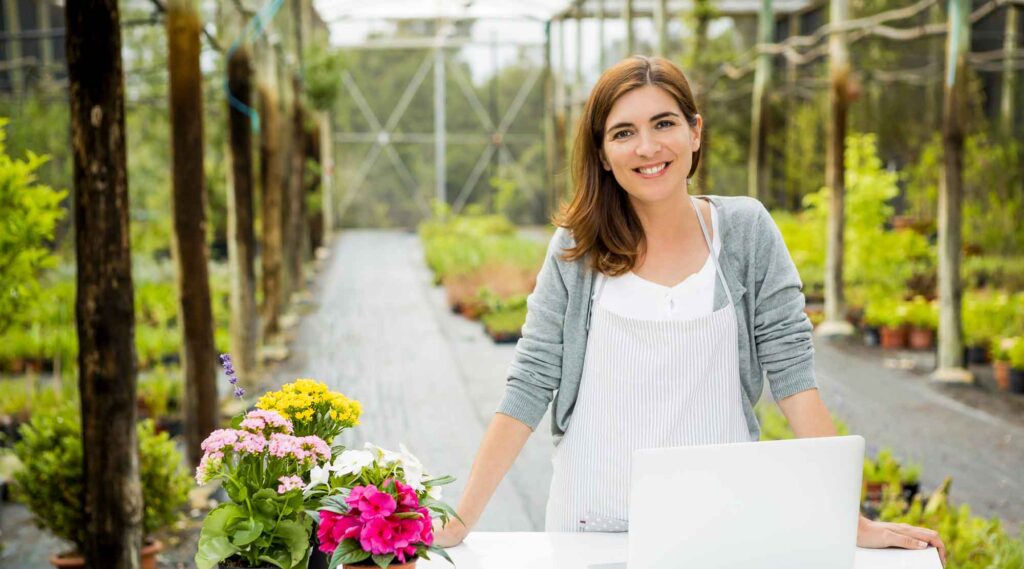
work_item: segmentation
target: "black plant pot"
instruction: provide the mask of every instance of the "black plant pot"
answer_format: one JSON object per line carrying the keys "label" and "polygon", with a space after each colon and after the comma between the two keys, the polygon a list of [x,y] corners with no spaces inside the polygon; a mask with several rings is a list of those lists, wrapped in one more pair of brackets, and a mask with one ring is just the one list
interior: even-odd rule
{"label": "black plant pot", "polygon": [[308,569],[327,569],[329,564],[329,556],[321,551],[320,552],[319,545],[320,545],[315,531],[314,531],[310,539],[311,547],[311,551],[308,563]]}
{"label": "black plant pot", "polygon": [[1009,390],[1011,393],[1024,394],[1024,368],[1012,368],[1010,374]]}
{"label": "black plant pot", "polygon": [[863,334],[863,342],[865,346],[872,347],[876,347],[880,344],[879,331],[877,327],[865,327]]}
{"label": "black plant pot", "polygon": [[966,348],[966,354],[965,361],[971,364],[977,364],[981,365],[989,362],[988,351],[984,346],[971,346]]}

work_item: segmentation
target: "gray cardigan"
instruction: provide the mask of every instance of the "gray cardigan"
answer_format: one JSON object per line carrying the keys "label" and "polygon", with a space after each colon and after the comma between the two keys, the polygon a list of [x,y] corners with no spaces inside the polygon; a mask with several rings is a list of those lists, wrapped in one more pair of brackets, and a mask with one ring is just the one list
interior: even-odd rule
{"label": "gray cardigan", "polygon": [[[707,196],[717,209],[721,247],[719,261],[736,308],[739,362],[744,409],[752,440],[759,438],[760,428],[753,409],[763,390],[763,378],[767,376],[772,395],[777,401],[816,386],[813,359],[812,326],[803,310],[805,303],[800,278],[776,224],[760,201],[746,197]],[[562,251],[575,243],[568,229],[558,228],[551,240],[533,292],[527,298],[528,314],[508,372],[505,393],[497,411],[517,419],[535,430],[553,398],[552,432],[556,446],[568,428],[578,393],[583,369],[595,278],[583,259],[571,262],[562,259]],[[720,279],[716,279],[715,310],[728,302]]]}

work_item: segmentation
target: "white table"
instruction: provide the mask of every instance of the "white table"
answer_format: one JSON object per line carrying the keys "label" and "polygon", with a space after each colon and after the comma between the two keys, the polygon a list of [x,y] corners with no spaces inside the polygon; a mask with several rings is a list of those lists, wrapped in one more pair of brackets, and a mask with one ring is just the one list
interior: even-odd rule
{"label": "white table", "polygon": [[[625,562],[627,555],[627,534],[623,533],[471,532],[462,544],[446,550],[459,569],[610,569],[615,564]],[[854,569],[942,569],[937,549],[931,547],[925,550],[905,550],[895,549],[875,550],[857,548]],[[440,556],[432,555],[430,560],[419,560],[417,569],[450,569],[451,565]]]}

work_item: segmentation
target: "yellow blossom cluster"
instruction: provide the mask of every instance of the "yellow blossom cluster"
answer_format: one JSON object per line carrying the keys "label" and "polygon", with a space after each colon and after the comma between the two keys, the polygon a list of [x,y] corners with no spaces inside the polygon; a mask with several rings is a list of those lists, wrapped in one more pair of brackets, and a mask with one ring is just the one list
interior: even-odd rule
{"label": "yellow blossom cluster", "polygon": [[316,420],[326,416],[343,428],[348,428],[358,425],[358,420],[361,414],[361,404],[356,400],[350,399],[340,393],[331,391],[321,382],[311,379],[303,378],[284,385],[280,390],[266,393],[257,401],[256,408],[275,411],[294,422],[307,422]]}

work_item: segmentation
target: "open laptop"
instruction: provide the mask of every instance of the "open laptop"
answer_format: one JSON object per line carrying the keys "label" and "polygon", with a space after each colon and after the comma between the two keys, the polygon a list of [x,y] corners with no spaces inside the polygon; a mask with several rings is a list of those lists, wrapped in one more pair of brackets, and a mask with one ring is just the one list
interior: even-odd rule
{"label": "open laptop", "polygon": [[[865,442],[861,436],[836,437],[638,450],[632,456],[627,569],[649,569],[671,567],[694,569],[853,569]],[[601,565],[609,569],[622,564]]]}

